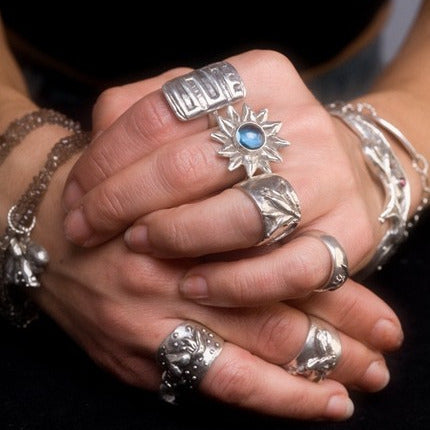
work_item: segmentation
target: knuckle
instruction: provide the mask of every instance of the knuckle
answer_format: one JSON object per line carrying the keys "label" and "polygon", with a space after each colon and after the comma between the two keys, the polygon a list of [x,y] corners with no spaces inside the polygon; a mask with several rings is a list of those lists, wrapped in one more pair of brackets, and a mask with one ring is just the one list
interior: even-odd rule
{"label": "knuckle", "polygon": [[139,100],[130,111],[130,120],[128,126],[130,135],[137,136],[138,140],[153,141],[158,144],[169,136],[172,129],[172,114],[167,104],[162,102],[158,93],[152,93]]}
{"label": "knuckle", "polygon": [[231,404],[239,405],[243,405],[247,403],[249,399],[253,396],[255,389],[252,370],[249,362],[253,359],[251,354],[244,351],[243,356],[241,360],[232,360],[221,366],[212,379],[214,383],[210,385],[214,391],[216,396]]}
{"label": "knuckle", "polygon": [[311,247],[312,243],[310,241],[309,252],[304,251],[291,254],[285,266],[285,273],[294,273],[294,279],[299,280],[296,282],[290,282],[288,286],[291,293],[291,297],[303,297],[309,294],[316,288],[320,286],[328,276],[329,266],[326,264],[327,260],[316,257],[315,247]]}
{"label": "knuckle", "polygon": [[269,73],[272,77],[274,73],[280,76],[285,80],[285,75],[293,73],[297,74],[296,70],[294,66],[290,60],[283,54],[275,50],[263,49],[259,49],[250,51],[251,58],[256,71],[263,76]]}
{"label": "knuckle", "polygon": [[121,339],[121,336],[125,336],[130,333],[132,324],[130,319],[119,304],[106,298],[99,300],[93,312],[93,317],[98,327],[99,327],[107,334],[109,338],[117,339]]}
{"label": "knuckle", "polygon": [[88,172],[91,172],[91,174],[99,184],[100,183],[109,177],[111,173],[112,169],[112,154],[102,145],[98,145],[96,146],[90,146],[86,152],[84,153],[84,157],[87,157],[86,161],[88,166],[81,170],[83,175],[88,175]]}
{"label": "knuckle", "polygon": [[172,149],[166,150],[158,157],[156,162],[158,172],[160,172],[161,179],[168,190],[176,194],[180,191],[182,192],[196,189],[202,186],[202,175],[206,172],[210,171],[210,162],[203,149],[196,147],[182,146]]}
{"label": "knuckle", "polygon": [[118,86],[112,87],[105,90],[98,96],[94,105],[93,110],[93,115],[97,115],[103,113],[107,110],[111,110],[112,108],[116,106],[118,99],[122,97],[123,90]]}
{"label": "knuckle", "polygon": [[[257,241],[261,239],[263,234],[262,229],[262,224],[260,216],[256,207],[247,197],[246,200],[247,205],[244,207],[244,200],[235,198],[232,200],[234,216],[226,219],[233,224],[229,226],[228,231],[235,231],[235,234],[239,235],[242,242],[249,244],[250,240]],[[250,214],[254,214],[251,219]]]}
{"label": "knuckle", "polygon": [[98,232],[111,230],[117,228],[128,219],[127,214],[127,195],[111,184],[106,183],[96,188],[91,192],[91,205],[88,200],[84,201],[84,210],[89,224]]}
{"label": "knuckle", "polygon": [[188,67],[177,67],[169,70],[165,72],[161,75],[163,79],[168,80],[187,74],[193,71],[193,69]]}
{"label": "knuckle", "polygon": [[260,328],[257,336],[258,348],[262,350],[269,359],[274,362],[280,361],[280,364],[285,361],[285,356],[284,352],[289,349],[288,347],[290,342],[289,335],[292,331],[293,327],[292,320],[285,312],[279,311],[269,315]]}
{"label": "knuckle", "polygon": [[336,324],[339,327],[347,327],[351,325],[351,321],[356,321],[357,317],[357,311],[360,311],[360,299],[356,296],[352,296],[351,300],[344,300],[342,306],[337,307]]}
{"label": "knuckle", "polygon": [[192,236],[183,221],[182,221],[180,217],[173,220],[162,220],[152,225],[148,225],[149,236],[155,238],[150,242],[160,251],[162,251],[168,255],[174,254],[183,255],[187,253],[192,247]]}

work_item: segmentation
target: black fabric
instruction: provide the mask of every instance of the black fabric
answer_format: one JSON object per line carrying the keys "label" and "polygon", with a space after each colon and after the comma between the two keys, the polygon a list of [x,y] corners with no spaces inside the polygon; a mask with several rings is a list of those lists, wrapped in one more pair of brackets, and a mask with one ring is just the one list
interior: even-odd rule
{"label": "black fabric", "polygon": [[[412,233],[410,238],[382,271],[369,279],[368,284],[394,308],[401,318],[405,333],[405,343],[401,350],[386,356],[392,377],[390,385],[380,393],[368,394],[353,392],[352,397],[356,405],[356,412],[353,418],[343,423],[314,423],[277,419],[230,407],[199,397],[179,408],[162,403],[155,394],[126,386],[101,370],[61,331],[47,317],[26,331],[16,331],[0,323],[0,429],[53,430],[235,430],[265,429],[270,430],[341,430],[406,429],[410,430],[430,428],[430,327],[429,320],[430,298],[429,286],[430,274],[430,219],[427,215]],[[203,418],[196,418],[197,410]]]}
{"label": "black fabric", "polygon": [[276,49],[288,55],[299,69],[319,64],[336,55],[364,29],[385,0],[363,0],[352,2],[340,0],[287,2],[281,7],[274,2],[253,6],[245,2],[215,2],[201,6],[192,2],[152,2],[147,11],[144,3],[126,1],[107,3],[75,1],[67,6],[60,2],[50,7],[42,2],[27,2],[24,9],[17,0],[1,0],[0,10],[7,27],[45,56],[56,61],[77,77],[86,77],[88,82],[110,85],[150,76],[175,66],[186,66],[197,67],[252,48]]}

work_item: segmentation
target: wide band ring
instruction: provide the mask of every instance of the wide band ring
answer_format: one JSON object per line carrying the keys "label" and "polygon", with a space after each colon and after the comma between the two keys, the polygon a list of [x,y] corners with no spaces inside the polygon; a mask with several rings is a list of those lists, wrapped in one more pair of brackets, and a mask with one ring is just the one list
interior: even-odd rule
{"label": "wide band ring", "polygon": [[321,241],[326,247],[329,252],[331,260],[331,267],[328,279],[324,285],[314,290],[316,292],[334,291],[341,287],[349,277],[349,269],[347,256],[343,248],[334,237],[318,230],[311,230],[302,233],[302,236],[306,236],[313,237]]}
{"label": "wide band ring", "polygon": [[324,379],[331,373],[338,363],[341,356],[342,349],[340,339],[337,330],[328,323],[313,316],[309,316],[310,327],[304,345],[300,353],[285,367],[288,372],[293,375],[300,375],[305,377],[313,382],[318,382]]}
{"label": "wide band ring", "polygon": [[260,213],[263,225],[263,238],[257,245],[273,243],[282,239],[293,232],[300,222],[301,216],[301,212],[298,197],[290,183],[280,176],[273,174],[262,174],[239,183],[234,186],[244,192],[253,202]]}
{"label": "wide band ring", "polygon": [[157,360],[163,370],[160,391],[161,398],[168,403],[176,403],[178,398],[187,393],[197,388],[199,384],[209,369],[211,365],[221,352],[224,344],[224,340],[204,326],[193,321],[185,321],[177,326],[163,341],[158,349]]}
{"label": "wide band ring", "polygon": [[183,121],[187,121],[199,117],[227,106],[244,98],[246,94],[245,86],[237,70],[228,62],[223,61],[208,65],[184,75],[173,79],[165,83],[162,87],[162,91],[177,118]]}

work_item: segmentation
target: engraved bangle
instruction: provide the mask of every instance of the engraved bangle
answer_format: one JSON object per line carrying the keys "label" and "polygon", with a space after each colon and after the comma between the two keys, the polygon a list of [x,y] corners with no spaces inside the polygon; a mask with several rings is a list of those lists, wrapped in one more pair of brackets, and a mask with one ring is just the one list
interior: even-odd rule
{"label": "engraved bangle", "polygon": [[410,187],[401,164],[392,150],[388,140],[378,126],[359,110],[355,105],[337,102],[332,104],[327,107],[330,114],[341,119],[344,123],[356,133],[360,139],[362,151],[368,168],[380,181],[386,194],[386,200],[384,208],[379,217],[381,224],[389,220],[389,227],[378,246],[375,253],[368,264],[353,277],[363,279],[382,266],[396,250],[398,246],[407,236],[407,220],[410,207]]}

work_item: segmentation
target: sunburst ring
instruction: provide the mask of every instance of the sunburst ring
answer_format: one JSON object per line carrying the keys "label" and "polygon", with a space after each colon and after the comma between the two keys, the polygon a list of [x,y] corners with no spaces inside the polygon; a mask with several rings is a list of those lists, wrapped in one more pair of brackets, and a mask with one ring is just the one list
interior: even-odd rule
{"label": "sunburst ring", "polygon": [[249,178],[250,178],[258,171],[268,173],[272,172],[270,165],[271,162],[281,162],[282,158],[279,152],[280,148],[290,145],[288,141],[279,137],[278,133],[282,126],[282,123],[278,121],[268,121],[268,110],[264,109],[257,113],[252,110],[248,105],[244,104],[240,115],[230,104],[227,109],[227,116],[215,115],[219,130],[211,134],[212,138],[223,145],[218,154],[229,159],[228,169],[232,171],[243,165]]}
{"label": "sunburst ring", "polygon": [[233,186],[244,192],[254,203],[260,214],[263,226],[263,235],[260,242],[256,245],[270,244],[281,240],[293,232],[299,224],[301,217],[301,212],[298,198],[295,191],[289,182],[280,176],[273,174],[263,174],[252,177]]}

